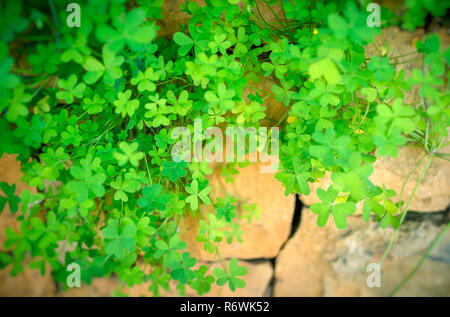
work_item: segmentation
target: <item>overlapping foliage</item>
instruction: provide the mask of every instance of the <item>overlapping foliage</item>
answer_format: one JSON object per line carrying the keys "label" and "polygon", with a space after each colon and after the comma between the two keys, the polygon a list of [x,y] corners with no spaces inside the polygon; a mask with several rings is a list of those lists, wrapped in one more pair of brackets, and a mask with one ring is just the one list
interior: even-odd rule
{"label": "overlapping foliage", "polygon": [[[216,125],[258,127],[265,119],[264,107],[267,96],[272,96],[287,108],[280,122],[267,122],[282,127],[281,169],[275,176],[286,187],[286,193],[310,194],[309,184],[330,172],[333,185],[317,192],[322,202],[310,207],[318,216],[318,226],[325,226],[331,213],[337,228],[346,228],[346,216],[355,212],[357,203],[363,203],[363,218],[379,220],[383,226],[398,226],[403,206],[391,200],[397,193],[369,181],[375,154],[397,156],[398,147],[411,143],[425,147],[428,157],[448,159],[441,151],[449,123],[448,67],[450,50],[442,51],[438,36],[429,36],[417,47],[423,57],[423,68],[413,70],[409,78],[396,70],[386,48],[380,56],[365,57],[364,48],[380,30],[366,26],[367,13],[354,3],[291,1],[264,1],[207,0],[204,7],[189,1],[182,7],[193,17],[171,38],[158,37],[156,21],[161,18],[162,1],[83,1],[81,28],[70,28],[65,25],[65,1],[50,1],[50,6],[8,1],[1,6],[0,51],[2,80],[0,84],[0,153],[17,153],[22,166],[23,181],[39,190],[35,193],[25,190],[17,198],[14,185],[1,182],[0,208],[7,203],[21,224],[19,232],[8,227],[5,246],[9,252],[0,253],[1,267],[11,266],[13,275],[20,273],[27,257],[32,256],[30,267],[44,271],[49,268],[56,282],[65,283],[67,263],[81,264],[82,280],[90,284],[93,277],[115,275],[129,286],[148,281],[153,295],[159,295],[174,282],[182,294],[188,285],[200,294],[207,293],[214,282],[232,289],[246,285],[240,277],[247,272],[234,258],[227,265],[220,255],[219,241],[242,241],[238,218],[252,219],[257,211],[256,206],[232,196],[213,197],[207,176],[213,173],[207,162],[173,162],[171,152],[174,142],[170,133],[175,126],[186,126],[193,132],[193,121],[201,117],[204,129]],[[223,267],[211,270],[210,266],[200,265],[188,252],[182,229],[183,218],[188,214],[199,219],[198,240],[208,252],[214,253]],[[420,84],[421,104],[404,104],[405,92]],[[272,92],[259,91],[258,82],[264,75],[273,81]],[[227,164],[221,172],[229,181],[236,172],[235,164]],[[263,9],[274,17],[268,22],[259,11]],[[245,214],[237,212],[237,204],[247,209]],[[243,88],[250,88],[251,93],[245,97]]]}

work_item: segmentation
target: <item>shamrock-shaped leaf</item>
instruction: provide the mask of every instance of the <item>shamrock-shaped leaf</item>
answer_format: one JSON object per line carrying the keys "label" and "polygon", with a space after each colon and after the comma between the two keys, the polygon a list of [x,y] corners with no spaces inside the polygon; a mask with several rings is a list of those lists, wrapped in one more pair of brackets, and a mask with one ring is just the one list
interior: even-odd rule
{"label": "shamrock-shaped leaf", "polygon": [[335,163],[334,151],[344,157],[348,154],[347,146],[350,142],[350,137],[346,135],[343,135],[335,139],[335,130],[332,128],[328,128],[324,133],[314,132],[312,136],[314,140],[322,144],[323,145],[310,145],[309,151],[311,155],[318,158],[322,160],[325,166],[330,167]]}
{"label": "shamrock-shaped leaf", "polygon": [[140,103],[138,99],[130,99],[132,93],[130,89],[128,89],[124,92],[119,92],[118,95],[118,100],[114,100],[114,106],[115,104],[116,108],[115,112],[119,114],[123,117],[127,115],[131,117],[139,107]]}
{"label": "shamrock-shaped leaf", "polygon": [[155,227],[150,224],[151,222],[149,217],[143,217],[138,221],[137,228],[137,242],[139,246],[143,247],[147,245],[148,245],[149,240],[149,236],[154,234],[157,232],[156,231]]}
{"label": "shamrock-shaped leaf", "polygon": [[170,239],[168,243],[162,240],[157,240],[155,243],[157,250],[155,253],[155,258],[161,258],[163,255],[167,254],[169,259],[168,261],[172,260],[172,259],[177,256],[173,254],[179,254],[176,250],[181,250],[186,248],[187,244],[181,240],[179,235],[175,233]]}
{"label": "shamrock-shaped leaf", "polygon": [[4,193],[7,197],[1,196],[0,197],[0,214],[2,212],[7,201],[9,204],[9,208],[11,213],[16,213],[18,209],[18,203],[20,202],[20,198],[19,197],[14,195],[16,187],[15,184],[9,185],[8,183],[4,182],[0,182],[0,188]]}
{"label": "shamrock-shaped leaf", "polygon": [[242,276],[247,274],[247,268],[243,266],[239,266],[237,258],[232,258],[229,262],[228,272],[220,268],[214,268],[213,272],[217,279],[217,285],[222,286],[228,282],[228,287],[229,285],[230,290],[234,292],[238,288],[244,288],[247,282],[237,276]]}
{"label": "shamrock-shaped leaf", "polygon": [[[9,106],[6,115],[6,119],[10,121],[16,121],[19,116],[26,116],[29,112],[28,108],[25,104],[32,100],[32,95],[26,93],[24,85],[19,85],[13,89],[13,97],[8,101]],[[0,108],[3,109],[3,104]]]}
{"label": "shamrock-shaped leaf", "polygon": [[188,168],[192,173],[192,177],[193,179],[197,179],[201,181],[205,179],[205,175],[210,175],[212,174],[212,170],[208,162],[204,161],[200,162],[191,162],[188,167]]}
{"label": "shamrock-shaped leaf", "polygon": [[168,91],[167,94],[167,100],[173,107],[173,111],[178,114],[184,117],[191,108],[192,104],[192,100],[188,100],[189,95],[188,91],[184,90],[180,93],[178,100],[175,95],[172,91]]}
{"label": "shamrock-shaped leaf", "polygon": [[218,33],[214,34],[214,41],[210,42],[209,43],[208,45],[211,50],[212,54],[216,54],[219,50],[221,54],[226,54],[226,50],[231,46],[231,42],[227,40],[226,39],[226,34],[224,33]]}
{"label": "shamrock-shaped leaf", "polygon": [[84,98],[83,101],[82,108],[87,111],[88,114],[96,114],[100,113],[103,109],[105,105],[106,100],[100,97],[100,95],[96,94],[91,98]]}
{"label": "shamrock-shaped leaf", "polygon": [[318,227],[324,227],[328,221],[329,213],[331,212],[333,216],[335,224],[338,229],[344,229],[347,225],[346,216],[353,214],[356,210],[356,205],[352,202],[345,202],[337,204],[334,204],[338,195],[338,191],[335,190],[330,186],[327,191],[320,188],[316,190],[317,196],[321,199],[322,203],[315,203],[311,205],[311,212],[318,214],[317,223]]}
{"label": "shamrock-shaped leaf", "polygon": [[155,72],[152,68],[148,68],[145,72],[139,71],[137,77],[131,79],[131,84],[136,86],[137,85],[138,90],[141,92],[147,91],[151,92],[156,90],[156,86],[154,82],[158,80],[160,77],[160,72]]}
{"label": "shamrock-shaped leaf", "polygon": [[94,84],[103,74],[107,74],[105,76],[106,83],[113,84],[115,80],[122,77],[123,73],[120,67],[124,61],[124,56],[116,56],[115,52],[111,50],[107,45],[104,45],[102,49],[103,64],[92,56],[86,56],[83,62],[83,66],[87,72],[83,77],[84,81],[89,84]]}
{"label": "shamrock-shaped leaf", "polygon": [[138,205],[142,208],[149,213],[153,212],[156,208],[157,210],[164,211],[168,202],[170,201],[170,195],[166,193],[162,193],[162,186],[159,184],[153,184],[155,185],[145,187],[142,191],[143,197],[138,198]]}
{"label": "shamrock-shaped leaf", "polygon": [[131,193],[133,193],[137,191],[140,186],[140,183],[134,179],[128,179],[129,175],[125,174],[125,180],[122,181],[122,176],[120,175],[113,181],[111,182],[110,186],[115,189],[117,190],[114,196],[115,201],[116,200],[121,200],[125,202],[129,201],[128,200],[128,197],[126,193],[126,192]]}
{"label": "shamrock-shaped leaf", "polygon": [[152,121],[146,121],[146,125],[154,127],[158,127],[162,125],[167,126],[170,124],[171,120],[167,114],[173,113],[173,108],[166,106],[167,99],[163,98],[159,98],[159,94],[156,94],[148,97],[152,102],[145,104],[145,108],[149,110],[145,114],[145,118],[152,118]]}
{"label": "shamrock-shaped leaf", "polygon": [[156,29],[154,24],[145,24],[146,14],[146,10],[143,8],[137,8],[115,17],[112,21],[114,28],[106,24],[101,24],[96,30],[96,35],[99,40],[107,43],[108,46],[112,51],[117,52],[123,49],[124,45],[127,44],[132,50],[137,51],[142,50],[145,44],[150,42],[156,37]]}
{"label": "shamrock-shaped leaf", "polygon": [[191,257],[189,253],[187,252],[183,252],[181,256],[181,261],[174,261],[174,263],[170,265],[172,269],[171,276],[173,279],[178,281],[182,284],[186,284],[189,280],[193,278],[194,274],[194,272],[190,269],[196,264],[197,260],[195,258]]}
{"label": "shamrock-shaped leaf", "polygon": [[196,210],[198,209],[198,200],[200,197],[200,200],[204,203],[208,205],[212,203],[209,197],[209,193],[212,189],[212,187],[208,186],[199,191],[199,185],[197,180],[194,180],[190,185],[185,187],[187,193],[191,194],[186,198],[186,202],[191,204],[190,205],[191,209],[195,211]]}
{"label": "shamrock-shaped leaf", "polygon": [[387,125],[401,128],[402,131],[407,134],[412,132],[415,129],[416,125],[411,118],[415,113],[414,109],[408,106],[404,106],[401,99],[397,99],[392,103],[392,107],[390,107],[385,104],[379,104],[377,107],[377,112],[381,117],[382,123]]}
{"label": "shamrock-shaped leaf", "polygon": [[84,83],[77,83],[78,78],[75,74],[71,74],[67,80],[62,79],[58,80],[57,84],[60,88],[65,90],[56,93],[56,97],[59,99],[63,99],[67,103],[72,103],[74,99],[74,97],[78,98],[82,98],[83,97],[86,86]]}
{"label": "shamrock-shaped leaf", "polygon": [[49,74],[56,73],[57,67],[60,62],[60,55],[57,51],[53,43],[46,45],[39,43],[37,46],[37,53],[29,55],[28,59],[31,65],[33,65],[33,72],[40,73],[45,72]]}
{"label": "shamrock-shaped leaf", "polygon": [[100,163],[100,159],[96,158],[92,160],[92,156],[88,155],[85,159],[81,160],[81,166],[75,164],[70,170],[71,175],[78,180],[71,181],[67,184],[67,188],[76,195],[78,202],[82,203],[86,201],[90,192],[92,192],[95,197],[101,197],[104,195],[105,191],[103,184],[107,177],[102,173],[94,173],[93,171]]}
{"label": "shamrock-shaped leaf", "polygon": [[167,130],[165,129],[161,129],[159,133],[155,136],[156,145],[161,149],[165,150],[167,148],[168,144],[172,144],[174,143],[174,139],[169,135]]}
{"label": "shamrock-shaped leaf", "polygon": [[135,237],[137,229],[134,223],[130,222],[125,226],[120,228],[118,227],[119,219],[110,219],[107,226],[102,231],[104,237],[107,241],[105,247],[105,253],[108,255],[114,255],[118,259],[124,259],[127,252],[131,252],[135,250],[136,246]]}
{"label": "shamrock-shaped leaf", "polygon": [[308,179],[311,175],[310,168],[307,164],[303,164],[301,160],[298,156],[295,156],[292,161],[293,165],[293,172],[289,172],[285,171],[277,173],[275,177],[282,182],[285,187],[285,196],[293,192],[293,191],[299,194],[309,195],[310,191],[308,183]]}
{"label": "shamrock-shaped leaf", "polygon": [[235,103],[232,99],[235,95],[235,91],[233,90],[228,90],[225,84],[223,83],[219,83],[217,89],[217,93],[216,93],[212,91],[207,91],[204,96],[205,98],[209,103],[211,108],[213,108],[217,106],[219,106],[221,110],[226,111],[231,110],[233,107]]}
{"label": "shamrock-shaped leaf", "polygon": [[173,38],[174,42],[180,46],[178,53],[180,56],[184,56],[188,54],[188,53],[194,45],[195,42],[190,37],[185,34],[180,32],[176,32],[173,36]]}
{"label": "shamrock-shaped leaf", "polygon": [[28,19],[21,16],[22,7],[22,3],[18,1],[8,1],[1,4],[0,7],[0,21],[2,21],[0,27],[0,37],[1,41],[6,43],[10,42],[14,39],[15,33],[19,33],[26,29],[28,25]]}
{"label": "shamrock-shaped leaf", "polygon": [[123,153],[117,152],[114,153],[114,157],[118,162],[119,165],[122,166],[129,162],[132,166],[136,167],[139,165],[139,161],[144,157],[144,153],[142,152],[138,152],[137,150],[139,146],[139,144],[135,142],[130,144],[126,142],[120,142],[119,147],[122,152]]}
{"label": "shamrock-shaped leaf", "polygon": [[170,181],[174,182],[180,178],[181,178],[187,175],[187,171],[186,169],[188,165],[186,162],[182,161],[176,162],[172,162],[166,161],[164,162],[163,163],[163,173],[162,171],[163,176],[167,177],[171,180]]}

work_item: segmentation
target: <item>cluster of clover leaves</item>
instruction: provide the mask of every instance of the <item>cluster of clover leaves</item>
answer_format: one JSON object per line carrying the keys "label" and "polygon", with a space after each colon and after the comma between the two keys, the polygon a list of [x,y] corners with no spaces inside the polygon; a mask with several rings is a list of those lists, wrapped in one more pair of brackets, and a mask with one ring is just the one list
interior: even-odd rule
{"label": "cluster of clover leaves", "polygon": [[[322,202],[310,207],[318,216],[318,226],[325,226],[331,213],[337,228],[346,228],[346,216],[355,212],[357,203],[363,203],[363,218],[379,220],[381,225],[398,227],[407,209],[391,200],[397,193],[369,182],[376,154],[396,156],[400,147],[410,143],[426,148],[426,168],[434,158],[448,159],[448,154],[441,153],[449,122],[448,67],[450,52],[441,50],[438,36],[427,37],[417,48],[424,67],[412,71],[410,78],[397,70],[386,49],[379,56],[365,57],[364,46],[372,41],[379,29],[366,27],[367,13],[354,3],[297,1],[207,0],[204,7],[188,1],[182,7],[191,17],[180,31],[169,37],[158,36],[163,1],[80,1],[82,20],[79,29],[66,26],[66,1],[50,0],[48,4],[8,1],[0,6],[0,153],[17,154],[23,176],[21,180],[37,190],[24,190],[16,197],[16,186],[1,181],[0,211],[8,203],[10,211],[16,214],[20,227],[6,229],[5,252],[0,253],[0,268],[10,267],[13,276],[22,271],[24,263],[43,272],[50,270],[54,279],[65,287],[67,265],[74,262],[80,264],[82,280],[89,284],[94,277],[114,275],[128,286],[148,282],[150,291],[156,296],[174,286],[183,294],[189,286],[200,295],[209,292],[212,284],[228,285],[231,290],[245,286],[246,269],[234,258],[225,263],[218,246],[221,241],[242,241],[239,218],[250,220],[258,214],[257,206],[233,196],[213,194],[208,177],[213,171],[208,161],[194,162],[174,161],[170,155],[175,141],[170,135],[175,127],[182,126],[194,131],[193,121],[201,117],[204,129],[213,126],[259,127],[264,120],[281,127],[280,171],[275,176],[286,189],[286,193],[309,194],[309,184],[331,172],[332,186],[316,191]],[[198,221],[197,241],[220,262],[220,267],[199,263],[187,250],[184,222],[186,215]],[[265,99],[273,97],[286,107],[285,113],[276,124],[265,117]],[[419,84],[422,104],[404,104],[404,92]],[[230,181],[238,171],[235,163],[221,165],[222,174]],[[258,83],[264,75],[273,81],[272,91],[260,91]],[[273,14],[270,22],[261,10]],[[244,88],[252,92],[244,95]]]}

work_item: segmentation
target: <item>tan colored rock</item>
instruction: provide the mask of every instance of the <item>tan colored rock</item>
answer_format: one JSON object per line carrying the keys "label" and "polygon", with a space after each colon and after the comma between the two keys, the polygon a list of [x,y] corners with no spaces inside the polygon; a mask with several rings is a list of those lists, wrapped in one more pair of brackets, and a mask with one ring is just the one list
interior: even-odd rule
{"label": "tan colored rock", "polygon": [[[423,29],[417,29],[414,31],[406,31],[402,30],[398,27],[389,27],[387,28],[383,28],[381,34],[375,38],[374,43],[366,46],[365,51],[366,58],[373,56],[386,56],[392,58],[396,58],[390,62],[397,64],[395,68],[397,72],[403,69],[408,78],[411,74],[412,69],[417,68],[421,68],[420,54],[418,54],[415,45],[416,41],[423,40],[425,34]],[[421,99],[419,95],[419,91],[420,87],[416,85],[409,91],[405,91],[404,102],[406,104],[410,104],[415,107],[421,103]]]}
{"label": "tan colored rock", "polygon": [[40,270],[31,269],[24,265],[24,271],[13,277],[10,274],[10,265],[8,268],[0,270],[0,296],[7,297],[11,297],[15,296],[19,297],[54,296],[56,291],[56,287],[50,272],[50,266],[47,265],[45,276],[42,276]]}
{"label": "tan colored rock", "polygon": [[[410,205],[409,210],[427,212],[445,210],[450,203],[450,162],[442,159],[435,158],[428,169]],[[384,185],[388,188],[394,189],[398,195],[392,201],[399,202],[399,197],[403,183],[425,152],[418,148],[408,147],[399,149],[398,157],[394,158],[388,156],[384,157],[377,157],[377,161],[374,164],[374,172],[369,178],[375,185],[380,186]],[[310,184],[311,194],[307,196],[301,195],[301,201],[308,206],[321,200],[316,196],[316,190],[319,188],[327,189],[332,182],[328,174],[318,182]],[[423,162],[405,185],[402,198],[405,202],[412,192],[419,175],[425,164],[425,160]],[[360,214],[361,210],[361,205],[359,209],[357,214]],[[442,152],[449,152],[445,148]]]}
{"label": "tan colored rock", "polygon": [[[10,185],[14,183],[16,184],[16,189],[15,193],[18,197],[23,189],[28,189],[35,193],[37,191],[31,188],[24,183],[20,181],[22,174],[20,170],[20,163],[16,159],[17,155],[11,155],[5,153],[0,159],[0,182],[6,182]],[[17,231],[19,228],[19,224],[16,220],[16,214],[12,214],[9,208],[9,204],[7,203],[4,209],[0,214],[0,252],[5,250],[3,246],[6,239],[5,231],[6,227],[10,227]]]}
{"label": "tan colored rock", "polygon": [[108,297],[113,295],[115,291],[121,288],[122,284],[115,278],[93,278],[91,285],[87,285],[83,283],[79,288],[71,288],[66,290],[62,290],[57,293],[57,296],[62,297]]}
{"label": "tan colored rock", "polygon": [[[411,204],[408,210],[421,211],[436,211],[445,210],[450,203],[450,162],[442,159],[434,158],[416,192]],[[398,195],[401,191],[402,185],[410,171],[412,170],[424,153],[424,151],[417,148],[403,148],[399,150],[399,154],[397,158],[385,157],[378,159],[374,165],[375,171],[370,178],[373,183],[378,185],[385,184],[390,188],[395,189]],[[426,162],[422,163],[405,186],[403,200],[406,200],[412,192],[414,187]]]}
{"label": "tan colored rock", "polygon": [[[184,12],[181,11],[180,5],[185,3],[185,0],[165,0],[162,7],[162,14],[163,18],[157,22],[157,23],[160,28],[158,32],[158,36],[169,36],[180,30],[180,25],[188,22],[190,16]],[[261,15],[264,20],[273,25],[277,27],[280,25],[277,18],[282,17],[282,11],[280,6],[273,6],[272,8],[274,11],[275,15],[270,11],[268,7],[260,2],[258,2]],[[189,0],[200,5],[200,6],[204,6],[205,4],[204,0]],[[254,13],[260,20],[261,18],[256,8]],[[239,6],[243,9],[244,3],[240,2]]]}
{"label": "tan colored rock", "polygon": [[[263,106],[265,107],[265,118],[260,121],[261,125],[269,128],[275,126],[286,112],[288,111],[288,108],[274,98],[274,95],[272,91],[272,84],[280,85],[279,80],[272,76],[267,77],[259,76],[259,82],[250,82],[246,88],[244,88],[243,93],[244,97],[247,97],[249,94],[256,95],[257,92],[264,100]],[[245,101],[249,102],[248,97]]]}
{"label": "tan colored rock", "polygon": [[[185,3],[185,1],[177,0],[164,0],[162,8],[162,19],[158,20],[157,25],[161,28],[158,32],[158,36],[167,36],[172,35],[176,32],[180,30],[180,24],[187,23],[190,16],[185,13],[181,11],[181,4]],[[204,5],[204,0],[190,0],[202,6]]]}
{"label": "tan colored rock", "polygon": [[[265,258],[274,258],[289,235],[294,209],[295,199],[293,195],[285,196],[281,183],[275,179],[273,173],[261,173],[262,164],[258,163],[241,169],[239,174],[235,176],[235,183],[226,183],[216,170],[210,181],[213,190],[212,197],[225,197],[227,193],[236,196],[241,202],[250,203],[257,203],[261,210],[259,219],[252,219],[251,223],[241,219],[241,229],[245,232],[242,236],[243,243],[234,242],[230,245],[225,240],[219,244],[219,248],[224,258],[236,257],[240,259]],[[195,240],[197,233],[199,218],[185,217],[183,228],[187,228],[181,236],[185,235],[188,246],[188,250],[193,256],[202,260],[211,261],[215,256],[203,250],[203,244]],[[238,212],[242,211],[238,204]]]}
{"label": "tan colored rock", "polygon": [[[283,249],[276,261],[274,295],[279,296],[387,296],[414,267],[419,261],[426,249],[447,223],[445,213],[433,214],[415,214],[416,218],[408,218],[403,224],[398,237],[389,255],[381,266],[381,287],[368,288],[366,280],[369,274],[366,270],[368,264],[377,262],[381,257],[393,233],[393,228],[381,229],[373,220],[366,223],[358,216],[348,217],[348,227],[341,231],[335,228],[332,217],[324,228],[318,228],[316,224],[316,215],[306,208],[302,211],[302,219],[299,229]],[[450,276],[448,272],[450,268],[450,231],[443,239],[413,278],[396,294],[400,296],[450,296]]]}
{"label": "tan colored rock", "polygon": [[320,230],[314,229],[314,221],[313,217],[305,215],[309,210],[302,210],[302,220],[299,228],[297,232],[288,242],[280,253],[276,260],[275,267],[275,275],[274,296],[298,296],[315,297],[322,296],[324,291],[323,282],[325,273],[332,272],[329,264],[321,256],[321,248],[326,247],[328,232],[327,228]]}

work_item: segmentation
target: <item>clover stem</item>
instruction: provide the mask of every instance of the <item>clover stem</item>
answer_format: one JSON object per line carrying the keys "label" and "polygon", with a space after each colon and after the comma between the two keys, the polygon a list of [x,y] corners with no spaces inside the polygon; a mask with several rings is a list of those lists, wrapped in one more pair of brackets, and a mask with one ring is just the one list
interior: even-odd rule
{"label": "clover stem", "polygon": [[[275,125],[274,127],[278,127],[279,125],[280,124],[287,118],[289,114],[289,110],[287,111],[286,111]],[[271,129],[269,133],[272,131]],[[270,135],[267,136],[270,137]]]}
{"label": "clover stem", "polygon": [[[432,156],[429,156],[421,173],[405,206],[402,211],[402,216],[398,225],[382,257],[377,264],[381,265],[389,253],[399,233],[399,229],[405,218],[410,204],[416,192],[418,187],[422,181],[423,178],[432,161]],[[413,170],[407,178],[402,186],[401,194],[402,194],[403,188],[409,178],[413,174],[415,170],[426,156],[426,154],[416,165]]]}
{"label": "clover stem", "polygon": [[426,251],[420,260],[409,274],[400,282],[388,296],[393,297],[410,279],[420,268],[425,260],[428,258],[432,251],[439,243],[445,235],[446,233],[450,228],[450,222],[449,222],[433,241],[427,249]]}
{"label": "clover stem", "polygon": [[153,185],[152,179],[150,173],[147,160],[146,155],[145,153],[144,158],[145,162],[148,175],[150,183],[150,185]]}
{"label": "clover stem", "polygon": [[58,45],[60,32],[59,31],[59,21],[58,16],[55,5],[53,1],[54,0],[49,0],[49,5],[51,9],[52,15],[54,20],[55,28],[55,46],[57,47]]}
{"label": "clover stem", "polygon": [[216,253],[220,263],[222,266],[225,272],[228,274],[228,272],[225,262],[220,253],[218,245],[216,243],[215,247],[216,245]]}
{"label": "clover stem", "polygon": [[290,30],[290,28],[289,23],[287,19],[286,12],[283,6],[281,6],[282,11],[285,22],[287,26],[287,29]]}
{"label": "clover stem", "polygon": [[[272,7],[268,2],[269,1],[264,0],[263,1],[269,9],[273,15],[284,29],[288,32],[289,32],[289,26],[287,23],[286,26],[284,26],[284,25],[278,16],[274,11]],[[285,21],[287,22],[287,20]]]}
{"label": "clover stem", "polygon": [[421,58],[415,58],[417,59],[412,59],[403,61],[390,64],[392,66],[399,65],[407,63],[421,60]]}
{"label": "clover stem", "polygon": [[368,104],[364,115],[360,122],[359,121],[357,128],[351,133],[354,133],[360,129],[360,127],[367,116],[368,112],[370,108],[370,105]]}

